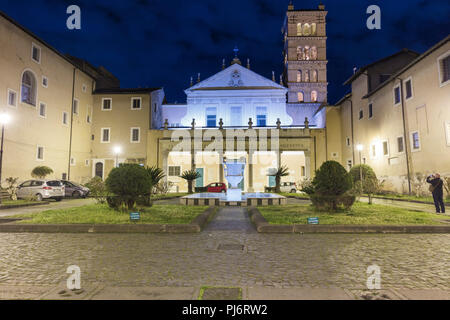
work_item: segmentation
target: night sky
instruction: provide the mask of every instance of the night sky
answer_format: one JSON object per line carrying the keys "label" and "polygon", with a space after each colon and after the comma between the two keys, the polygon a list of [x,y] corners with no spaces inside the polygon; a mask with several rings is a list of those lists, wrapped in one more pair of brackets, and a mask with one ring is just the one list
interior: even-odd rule
{"label": "night sky", "polygon": [[[184,89],[188,88],[191,75],[196,79],[199,71],[204,79],[220,71],[223,57],[229,63],[233,57],[233,48],[237,44],[240,50],[239,56],[244,65],[247,58],[251,58],[251,69],[270,79],[272,70],[276,72],[278,80],[283,67],[281,28],[289,0],[120,0],[95,1],[91,0],[0,0],[0,9],[60,51],[85,59],[96,66],[103,65],[120,79],[122,87],[164,87],[168,102],[185,102]],[[327,10],[329,103],[334,103],[350,89],[341,85],[352,73],[353,66],[360,67],[406,47],[421,53],[448,35],[450,30],[450,2],[446,0],[371,1],[361,0],[324,0]],[[82,30],[67,30],[66,25],[66,7],[72,4],[80,5],[82,15]],[[366,25],[366,7],[374,3],[381,7],[382,21],[382,30],[367,30]],[[308,8],[317,8],[319,0],[294,0],[295,9]]]}

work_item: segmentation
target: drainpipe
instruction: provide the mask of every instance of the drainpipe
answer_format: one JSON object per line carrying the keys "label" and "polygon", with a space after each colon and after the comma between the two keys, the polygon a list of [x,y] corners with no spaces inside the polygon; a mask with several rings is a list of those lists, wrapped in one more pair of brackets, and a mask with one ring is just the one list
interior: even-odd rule
{"label": "drainpipe", "polygon": [[354,142],[354,125],[353,106],[352,97],[350,97],[349,102],[350,102],[351,114],[351,130],[352,148],[352,157],[353,165],[355,165],[355,152],[354,147],[355,149]]}
{"label": "drainpipe", "polygon": [[76,68],[74,68],[73,71],[73,80],[72,95],[71,110],[71,114],[70,133],[69,152],[69,158],[68,169],[67,180],[70,181],[71,169],[71,159],[72,149],[73,129],[73,120],[74,96],[75,84]]}
{"label": "drainpipe", "polygon": [[411,189],[411,183],[410,154],[408,146],[407,131],[406,127],[405,110],[405,105],[403,93],[403,79],[396,77],[395,79],[401,80],[400,81],[400,95],[402,111],[402,119],[404,134],[403,133],[404,139],[404,144],[406,160],[407,173],[408,185],[409,194],[411,194],[412,190]]}

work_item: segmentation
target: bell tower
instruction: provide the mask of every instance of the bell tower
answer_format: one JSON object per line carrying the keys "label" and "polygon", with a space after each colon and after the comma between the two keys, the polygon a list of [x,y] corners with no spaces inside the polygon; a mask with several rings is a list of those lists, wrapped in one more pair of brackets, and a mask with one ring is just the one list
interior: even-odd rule
{"label": "bell tower", "polygon": [[325,112],[316,113],[320,106],[327,103],[327,88],[328,84],[327,80],[326,25],[326,18],[327,12],[324,5],[320,3],[317,9],[295,9],[292,0],[289,4],[282,30],[284,42],[284,62],[283,83],[288,89],[287,104],[288,102],[288,113],[297,115],[294,124],[300,125],[304,123],[304,118],[308,117],[312,125],[319,127],[325,127]]}

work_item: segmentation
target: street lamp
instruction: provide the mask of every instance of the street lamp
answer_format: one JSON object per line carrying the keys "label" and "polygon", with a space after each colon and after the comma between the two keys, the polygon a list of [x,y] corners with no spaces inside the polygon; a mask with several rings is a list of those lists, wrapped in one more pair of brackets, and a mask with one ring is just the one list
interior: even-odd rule
{"label": "street lamp", "polygon": [[[4,139],[4,135],[5,125],[9,123],[10,121],[10,117],[8,114],[4,113],[3,113],[1,114],[0,115],[0,123],[2,126],[1,146],[0,151],[0,188],[1,190],[2,174],[2,166],[3,159]],[[1,197],[0,199],[0,204],[1,202]]]}
{"label": "street lamp", "polygon": [[361,195],[363,192],[363,183],[362,168],[362,164],[361,151],[363,150],[363,146],[362,144],[358,144],[356,147],[359,153],[360,167],[360,175],[361,191]]}
{"label": "street lamp", "polygon": [[115,156],[116,154],[116,167],[119,167],[118,157],[121,152],[121,147],[119,146],[114,147],[114,151],[113,149]]}

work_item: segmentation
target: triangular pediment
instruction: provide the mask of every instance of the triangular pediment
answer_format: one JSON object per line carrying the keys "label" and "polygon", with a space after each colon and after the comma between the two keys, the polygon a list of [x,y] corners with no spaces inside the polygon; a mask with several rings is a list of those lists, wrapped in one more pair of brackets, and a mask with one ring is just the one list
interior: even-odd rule
{"label": "triangular pediment", "polygon": [[241,90],[252,89],[272,89],[287,90],[286,88],[269,79],[262,76],[236,63],[232,65],[212,76],[204,80],[185,90],[186,93],[203,90],[236,90],[243,89]]}

